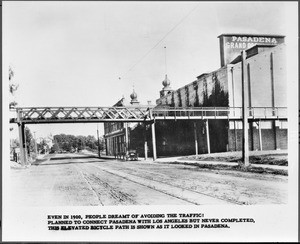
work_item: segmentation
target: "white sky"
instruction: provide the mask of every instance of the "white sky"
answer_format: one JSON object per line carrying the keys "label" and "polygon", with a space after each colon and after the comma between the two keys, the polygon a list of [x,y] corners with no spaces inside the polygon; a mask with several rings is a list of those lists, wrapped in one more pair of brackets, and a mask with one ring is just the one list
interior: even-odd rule
{"label": "white sky", "polygon": [[[18,106],[111,106],[123,96],[128,100],[134,86],[140,102],[145,105],[149,99],[154,104],[159,95],[165,73],[165,59],[164,46],[167,46],[167,71],[172,88],[176,89],[195,80],[198,75],[220,68],[219,41],[217,36],[224,33],[271,34],[286,35],[286,10],[293,3],[277,2],[150,2],[50,2],[5,2],[3,4],[3,38],[4,72],[10,64],[15,72],[15,80],[20,85],[16,95]],[[80,135],[96,135],[97,124],[40,125],[30,126],[31,130],[36,132],[37,137],[60,133]],[[164,37],[165,37],[145,58],[140,59]],[[99,127],[103,133],[102,125]]]}

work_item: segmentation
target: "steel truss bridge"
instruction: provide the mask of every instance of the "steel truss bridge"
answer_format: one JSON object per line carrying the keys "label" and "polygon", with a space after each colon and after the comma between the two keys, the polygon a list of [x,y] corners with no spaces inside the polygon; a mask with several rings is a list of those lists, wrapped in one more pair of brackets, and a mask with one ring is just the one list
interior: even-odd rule
{"label": "steel truss bridge", "polygon": [[[16,108],[16,117],[10,119],[10,123],[23,123],[28,124],[51,123],[64,123],[115,122],[142,122],[158,120],[204,120],[215,119],[238,120],[242,120],[243,118],[242,107],[191,107],[183,108],[161,107],[148,106],[148,107],[139,106],[137,107],[30,107]],[[287,107],[252,107],[248,109],[248,120],[287,120]]]}
{"label": "steel truss bridge", "polygon": [[[156,156],[155,121],[170,120],[204,120],[206,125],[206,131],[208,150],[209,154],[210,150],[208,120],[214,120],[219,119],[231,121],[243,121],[243,111],[242,107],[196,107],[178,108],[154,106],[150,106],[144,107],[140,106],[136,107],[131,106],[127,107],[21,107],[15,109],[15,117],[10,118],[10,123],[17,123],[19,130],[20,152],[21,163],[25,166],[27,159],[25,133],[25,124],[39,124],[62,123],[87,123],[110,122],[147,122],[151,124],[153,151],[153,159],[156,160]],[[248,122],[257,121],[260,129],[260,121],[266,120],[273,121],[279,120],[283,121],[287,120],[287,107],[252,107],[247,109],[248,118]],[[195,124],[194,125],[196,155],[198,154],[197,143],[197,134]],[[259,128],[260,147],[261,149],[261,131]]]}

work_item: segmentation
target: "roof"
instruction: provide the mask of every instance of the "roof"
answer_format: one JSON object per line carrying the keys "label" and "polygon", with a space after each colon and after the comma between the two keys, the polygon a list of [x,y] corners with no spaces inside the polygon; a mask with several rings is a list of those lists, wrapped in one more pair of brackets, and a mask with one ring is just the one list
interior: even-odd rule
{"label": "roof", "polygon": [[120,107],[124,106],[124,98],[125,100],[124,96],[123,98],[119,100],[116,104],[112,105],[115,107]]}
{"label": "roof", "polygon": [[197,76],[197,79],[199,79],[209,74],[210,73],[202,73],[201,75]]}
{"label": "roof", "polygon": [[[261,51],[258,49],[263,48],[273,48],[277,46],[278,45],[271,45],[257,44],[250,48],[245,50],[246,52],[246,58],[249,58],[259,53],[265,51],[263,50]],[[238,55],[235,59],[230,62],[230,64],[235,64],[241,61],[242,59],[241,55]]]}

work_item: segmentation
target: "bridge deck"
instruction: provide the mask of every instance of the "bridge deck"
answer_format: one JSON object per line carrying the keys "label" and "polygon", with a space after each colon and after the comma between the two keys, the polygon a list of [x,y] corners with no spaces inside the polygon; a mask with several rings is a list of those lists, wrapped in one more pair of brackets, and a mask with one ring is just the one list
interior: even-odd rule
{"label": "bridge deck", "polygon": [[[215,119],[238,120],[242,120],[242,107],[197,107],[181,108],[159,107],[144,107],[140,106],[138,107],[46,107],[24,108],[16,108],[16,118],[10,119],[10,123],[26,123],[30,124],[45,123],[84,123],[107,122],[142,122],[156,120],[206,120]],[[249,109],[248,120],[287,120],[287,107],[253,107]]]}

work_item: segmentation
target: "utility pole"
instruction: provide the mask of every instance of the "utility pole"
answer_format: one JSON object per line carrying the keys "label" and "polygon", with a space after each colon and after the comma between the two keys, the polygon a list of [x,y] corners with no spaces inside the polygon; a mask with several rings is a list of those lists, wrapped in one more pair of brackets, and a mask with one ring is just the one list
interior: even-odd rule
{"label": "utility pole", "polygon": [[242,157],[244,162],[244,166],[247,167],[250,165],[249,160],[249,150],[248,131],[248,93],[246,75],[246,52],[244,49],[241,53],[242,59],[241,66],[242,64],[242,104],[243,124],[243,145],[242,149],[243,149],[242,153]]}
{"label": "utility pole", "polygon": [[101,157],[100,152],[100,143],[99,136],[98,123],[97,125],[97,134],[98,148],[98,157],[100,158]]}

